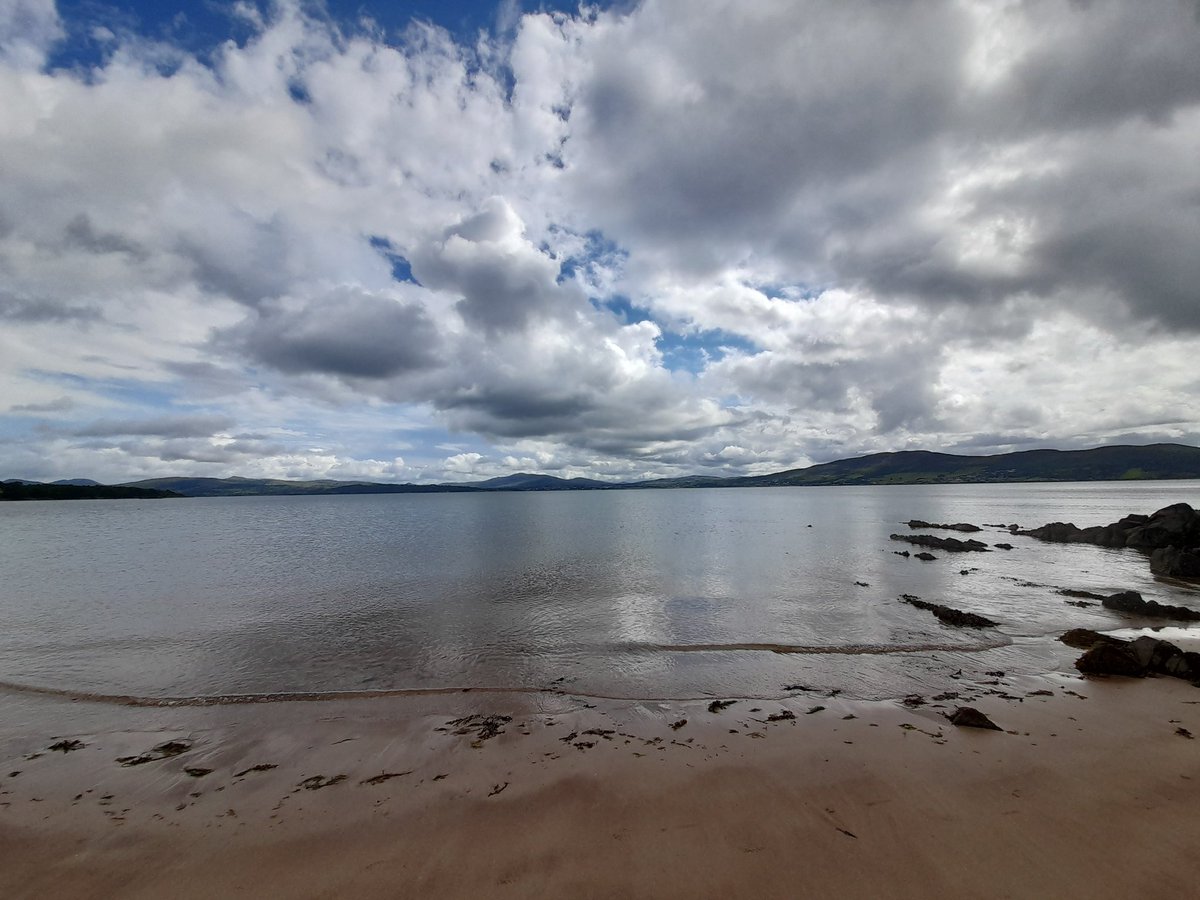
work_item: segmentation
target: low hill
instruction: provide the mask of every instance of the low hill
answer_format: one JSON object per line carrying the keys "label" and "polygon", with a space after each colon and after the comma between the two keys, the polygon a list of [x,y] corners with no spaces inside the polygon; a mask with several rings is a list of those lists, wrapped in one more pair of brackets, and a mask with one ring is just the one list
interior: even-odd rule
{"label": "low hill", "polygon": [[2,483],[6,493],[34,487],[49,500],[51,491],[80,491],[70,497],[113,496],[113,490],[139,490],[147,493],[120,496],[175,496],[206,497],[272,495],[328,495],[395,493],[598,490],[605,489],[675,489],[717,487],[924,484],[1200,479],[1200,447],[1163,443],[1144,446],[1119,445],[1077,451],[1035,450],[987,456],[967,456],[927,451],[904,451],[879,453],[760,476],[728,478],[708,476],[690,476],[625,483],[522,473],[474,482],[431,484],[405,484],[326,480],[294,481],[277,479],[173,477],[144,480],[111,487],[89,484],[82,478],[47,486],[15,479]]}
{"label": "low hill", "polygon": [[988,456],[963,456],[925,451],[905,451],[875,454],[762,476],[730,480],[742,486],[806,485],[977,483],[1138,480],[1200,478],[1200,448],[1174,444],[1156,444],[1145,446],[1110,446],[1078,451],[1036,450]]}
{"label": "low hill", "polygon": [[181,494],[167,490],[155,490],[124,486],[108,486],[95,483],[89,484],[65,484],[61,483],[47,484],[19,481],[0,482],[0,501],[78,500],[83,499],[157,499],[182,497]]}

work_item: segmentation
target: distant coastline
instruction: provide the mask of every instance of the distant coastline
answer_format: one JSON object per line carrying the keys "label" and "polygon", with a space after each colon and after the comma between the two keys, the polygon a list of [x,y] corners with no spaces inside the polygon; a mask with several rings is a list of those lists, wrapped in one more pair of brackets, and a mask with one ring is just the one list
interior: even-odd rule
{"label": "distant coastline", "polygon": [[544,474],[517,474],[475,482],[424,484],[324,480],[304,481],[240,478],[166,477],[105,486],[80,478],[48,485],[16,479],[0,482],[0,500],[96,499],[289,495],[343,495],[347,494],[648,489],[675,489],[701,487],[811,486],[1176,480],[1200,478],[1200,448],[1177,444],[1160,443],[1141,446],[1117,445],[1074,451],[1044,450],[1023,451],[987,456],[966,456],[926,451],[903,451],[879,453],[763,475],[738,477],[690,476],[629,482],[609,482],[585,478],[566,479]]}

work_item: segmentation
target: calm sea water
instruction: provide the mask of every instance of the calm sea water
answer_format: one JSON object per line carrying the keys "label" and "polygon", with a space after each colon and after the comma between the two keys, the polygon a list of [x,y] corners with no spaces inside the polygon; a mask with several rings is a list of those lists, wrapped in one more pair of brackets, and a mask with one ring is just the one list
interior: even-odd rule
{"label": "calm sea water", "polygon": [[[1054,589],[1139,590],[1148,598],[1200,607],[1200,590],[1153,580],[1144,558],[1131,551],[1043,544],[989,528],[975,538],[1013,543],[1012,552],[943,554],[933,563],[898,557],[905,545],[888,540],[909,519],[1036,526],[1056,519],[1090,526],[1183,500],[1200,507],[1200,481],[1183,482],[741,489],[54,502],[0,505],[0,681],[76,692],[171,697],[228,694],[478,687],[558,687],[581,694],[630,697],[771,696],[796,683],[863,697],[895,696],[930,686],[957,669],[1040,672],[1068,666],[1071,654],[1051,638],[1070,626],[1110,629],[1142,624],[1103,610],[1073,608]],[[955,629],[898,600],[902,592],[984,614],[1002,623],[995,629]]]}

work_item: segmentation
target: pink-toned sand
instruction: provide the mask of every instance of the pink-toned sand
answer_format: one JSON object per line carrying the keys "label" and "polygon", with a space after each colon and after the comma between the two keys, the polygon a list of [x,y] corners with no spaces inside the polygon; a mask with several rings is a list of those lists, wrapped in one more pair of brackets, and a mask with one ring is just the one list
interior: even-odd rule
{"label": "pink-toned sand", "polygon": [[[395,897],[1076,897],[1193,896],[1200,881],[1200,744],[1178,730],[1200,733],[1200,690],[1176,680],[1084,680],[1071,676],[1007,679],[989,686],[980,674],[955,687],[1006,731],[955,728],[943,716],[963,699],[909,708],[898,702],[866,703],[814,696],[740,701],[717,713],[704,702],[640,703],[508,694],[462,695],[206,708],[136,709],[0,696],[8,756],[0,779],[0,898]],[[132,766],[117,763],[173,739],[191,745],[180,755]],[[493,737],[481,723],[446,724],[469,714],[512,716]],[[45,749],[64,736],[86,745],[67,753]],[[197,778],[184,768],[213,770]]]}

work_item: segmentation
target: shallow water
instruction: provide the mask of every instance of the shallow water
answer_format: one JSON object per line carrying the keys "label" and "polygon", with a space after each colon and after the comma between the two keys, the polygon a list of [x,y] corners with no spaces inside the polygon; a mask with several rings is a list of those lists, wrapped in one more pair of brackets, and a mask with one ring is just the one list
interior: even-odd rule
{"label": "shallow water", "polygon": [[[889,540],[909,520],[1037,525],[1057,519],[1090,526],[1181,501],[1200,506],[1200,481],[1178,482],[739,489],[239,498],[3,504],[0,515],[0,681],[77,693],[158,697],[490,687],[546,688],[617,697],[776,696],[795,683],[865,697],[897,696],[938,683],[956,669],[1040,672],[1068,665],[1072,654],[1050,638],[1071,626],[1112,629],[1150,624],[1101,609],[1071,607],[1055,589],[1138,590],[1149,599],[1200,607],[1200,590],[1154,580],[1140,554],[1078,545],[1048,545],[989,527],[976,539],[1013,543],[1012,552],[945,554],[927,564],[892,552],[919,549]],[[1002,624],[996,629],[955,629],[896,599],[905,593],[986,615]]]}

